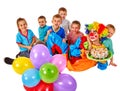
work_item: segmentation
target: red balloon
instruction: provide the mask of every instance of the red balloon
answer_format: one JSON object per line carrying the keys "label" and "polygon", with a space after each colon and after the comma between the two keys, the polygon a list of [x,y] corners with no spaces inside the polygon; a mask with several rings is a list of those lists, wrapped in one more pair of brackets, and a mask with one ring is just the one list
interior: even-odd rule
{"label": "red balloon", "polygon": [[32,87],[28,87],[24,85],[25,90],[28,91],[35,91],[35,87],[37,86]]}
{"label": "red balloon", "polygon": [[42,81],[39,81],[41,82],[37,85],[33,87],[28,87],[24,85],[25,90],[28,91],[54,91],[53,88],[53,83],[46,83]]}
{"label": "red balloon", "polygon": [[39,82],[41,83],[36,86],[36,91],[54,91],[53,88],[53,83],[46,83],[42,81]]}

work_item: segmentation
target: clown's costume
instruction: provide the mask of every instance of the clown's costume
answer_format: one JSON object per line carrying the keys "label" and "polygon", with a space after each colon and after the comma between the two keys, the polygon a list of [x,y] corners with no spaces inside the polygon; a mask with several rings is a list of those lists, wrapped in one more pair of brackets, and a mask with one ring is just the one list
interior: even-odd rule
{"label": "clown's costume", "polygon": [[105,70],[107,68],[108,64],[107,60],[109,60],[112,56],[112,51],[105,45],[106,44],[102,42],[104,38],[104,42],[105,41],[108,34],[108,30],[107,29],[104,25],[97,22],[94,22],[91,24],[86,25],[86,33],[88,37],[87,41],[88,40],[89,47],[88,48],[89,52],[87,54],[87,58],[90,59],[94,60],[98,62],[98,66],[97,67],[102,70]]}

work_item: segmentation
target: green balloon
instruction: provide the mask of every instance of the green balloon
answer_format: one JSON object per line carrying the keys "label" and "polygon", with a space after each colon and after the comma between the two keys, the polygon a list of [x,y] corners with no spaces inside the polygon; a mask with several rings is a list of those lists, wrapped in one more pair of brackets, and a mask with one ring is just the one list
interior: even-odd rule
{"label": "green balloon", "polygon": [[57,67],[53,64],[49,63],[45,63],[47,64],[43,64],[40,68],[39,72],[40,74],[41,80],[47,83],[52,83],[57,80],[57,79],[59,75],[59,71]]}

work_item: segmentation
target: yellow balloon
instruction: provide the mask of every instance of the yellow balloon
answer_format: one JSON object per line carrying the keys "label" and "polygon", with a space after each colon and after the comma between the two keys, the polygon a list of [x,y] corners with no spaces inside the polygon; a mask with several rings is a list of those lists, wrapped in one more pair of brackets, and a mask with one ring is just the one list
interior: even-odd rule
{"label": "yellow balloon", "polygon": [[23,74],[27,69],[34,68],[34,67],[30,59],[31,58],[23,57],[19,57],[17,58],[13,61],[13,62],[12,66],[15,72],[19,74]]}

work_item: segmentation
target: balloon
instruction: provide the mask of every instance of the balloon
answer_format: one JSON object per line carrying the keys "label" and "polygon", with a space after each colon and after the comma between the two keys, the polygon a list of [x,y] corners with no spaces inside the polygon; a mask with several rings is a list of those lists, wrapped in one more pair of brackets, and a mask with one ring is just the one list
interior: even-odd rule
{"label": "balloon", "polygon": [[37,89],[36,91],[54,91],[53,88],[53,83],[46,83],[42,81],[39,82],[41,83],[37,86],[36,90]]}
{"label": "balloon", "polygon": [[13,61],[13,62],[12,66],[15,72],[19,74],[23,74],[27,69],[34,68],[33,64],[32,64],[30,59],[26,57],[19,57],[17,58]]}
{"label": "balloon", "polygon": [[28,87],[24,85],[25,90],[28,91],[54,91],[53,88],[53,83],[46,83],[42,81],[40,81],[39,84],[35,85],[37,86],[32,87]]}
{"label": "balloon", "polygon": [[55,65],[50,63],[45,63],[47,64],[43,64],[41,67],[39,72],[42,80],[43,81],[47,83],[52,83],[57,80],[59,73],[58,69]]}
{"label": "balloon", "polygon": [[35,67],[35,68],[39,69],[41,65],[45,64],[45,63],[49,62],[49,61],[51,57],[51,56],[48,49],[45,45],[41,44],[38,44],[34,46],[31,50],[30,54],[30,58],[32,62]]}
{"label": "balloon", "polygon": [[77,87],[76,81],[73,77],[68,74],[60,74],[58,78],[54,83],[54,91],[76,91],[76,87]]}
{"label": "balloon", "polygon": [[51,63],[56,65],[59,70],[59,72],[62,72],[66,67],[66,58],[61,54],[57,54],[53,56],[52,57],[50,61]]}
{"label": "balloon", "polygon": [[23,86],[26,91],[35,91],[35,87],[37,86],[32,87],[28,87],[24,85]]}
{"label": "balloon", "polygon": [[29,69],[25,71],[22,76],[22,81],[25,86],[29,87],[33,87],[37,85],[40,81],[40,77],[39,72],[37,69]]}

